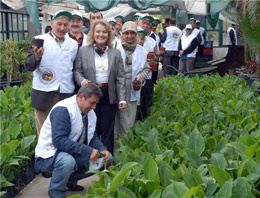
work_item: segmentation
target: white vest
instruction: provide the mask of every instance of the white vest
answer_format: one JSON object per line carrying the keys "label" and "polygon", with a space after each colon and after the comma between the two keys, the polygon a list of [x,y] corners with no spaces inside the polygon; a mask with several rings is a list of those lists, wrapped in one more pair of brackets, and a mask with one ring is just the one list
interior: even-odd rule
{"label": "white vest", "polygon": [[170,51],[178,51],[178,47],[180,39],[182,35],[182,31],[178,28],[175,26],[170,26],[166,28],[167,36],[165,41],[163,45],[165,48],[165,50]]}
{"label": "white vest", "polygon": [[[183,50],[187,49],[190,45],[194,38],[196,38],[196,35],[192,34],[189,35],[185,34],[181,37],[181,42],[182,48]],[[196,57],[196,47],[191,53],[187,54],[187,57]]]}
{"label": "white vest", "polygon": [[235,41],[235,45],[239,44],[237,42],[237,35],[236,31],[233,27],[229,27],[227,31],[227,45],[232,45],[231,39],[229,34],[232,29],[234,32]]}
{"label": "white vest", "polygon": [[[78,140],[82,133],[83,127],[82,115],[76,100],[76,95],[66,99],[59,102],[53,107],[45,121],[41,129],[40,134],[37,145],[35,149],[35,155],[36,157],[40,157],[45,159],[54,156],[54,155],[57,150],[53,145],[52,140],[52,135],[51,126],[50,115],[52,111],[54,108],[59,106],[66,107],[69,113],[71,125],[71,132],[68,138],[76,142]],[[94,135],[96,127],[96,115],[93,109],[87,114],[88,118],[88,144],[89,144]]]}
{"label": "white vest", "polygon": [[60,87],[60,93],[74,93],[73,70],[73,63],[76,57],[78,46],[77,42],[70,38],[65,36],[65,39],[60,48],[60,46],[51,35],[48,33],[34,37],[39,38],[44,40],[44,52],[39,66],[33,73],[33,88],[37,90],[48,92],[49,91],[57,91]]}
{"label": "white vest", "polygon": [[[138,74],[144,67],[146,63],[147,52],[146,51],[143,47],[138,44],[137,44],[134,52],[132,55],[132,82],[134,81]],[[133,86],[131,86],[131,92],[130,101],[135,101],[139,100],[140,96],[140,89],[139,91],[135,91],[133,90]],[[117,46],[117,49],[120,50],[123,61],[124,67],[126,67],[125,63],[126,55],[122,45],[120,41]]]}
{"label": "white vest", "polygon": [[199,30],[200,32],[201,37],[201,41],[200,45],[204,45],[204,41],[205,43],[203,35],[205,33],[205,29],[202,27],[201,26]]}

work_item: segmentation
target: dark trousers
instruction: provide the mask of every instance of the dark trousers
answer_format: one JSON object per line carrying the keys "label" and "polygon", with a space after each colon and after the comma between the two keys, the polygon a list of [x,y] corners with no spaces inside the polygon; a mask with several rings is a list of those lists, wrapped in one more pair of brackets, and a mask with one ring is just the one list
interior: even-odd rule
{"label": "dark trousers", "polygon": [[147,79],[145,84],[142,88],[141,91],[141,95],[140,102],[141,100],[141,105],[139,109],[138,116],[138,120],[142,120],[149,115],[149,110],[153,103],[153,98],[154,84],[152,80],[148,79]]}
{"label": "dark trousers", "polygon": [[159,62],[157,62],[157,70],[152,72],[152,82],[155,83],[156,83],[158,76],[158,70]]}
{"label": "dark trousers", "polygon": [[[177,56],[164,56],[163,58],[164,72],[164,76],[169,75],[177,75],[178,71],[177,73],[179,63],[179,57]],[[177,70],[173,69],[172,67],[176,68]],[[166,66],[169,65],[173,67]]]}
{"label": "dark trousers", "polygon": [[108,87],[102,87],[101,90],[103,94],[103,96],[100,100],[96,107],[95,111],[97,118],[96,131],[101,141],[110,153],[113,154],[114,146],[114,132],[115,116],[117,105],[118,104],[110,104],[109,100]]}
{"label": "dark trousers", "polygon": [[198,57],[203,57],[204,55],[204,45],[199,45],[198,48]]}

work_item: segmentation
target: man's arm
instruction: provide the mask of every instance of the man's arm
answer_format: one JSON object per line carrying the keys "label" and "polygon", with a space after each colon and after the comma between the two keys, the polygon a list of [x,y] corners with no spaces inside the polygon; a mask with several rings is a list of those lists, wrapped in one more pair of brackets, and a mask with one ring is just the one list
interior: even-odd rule
{"label": "man's arm", "polygon": [[164,28],[162,36],[160,38],[160,42],[163,43],[166,41],[167,35],[167,30],[165,29]]}
{"label": "man's arm", "polygon": [[190,46],[184,50],[183,51],[184,56],[186,54],[187,54],[191,53],[199,44],[199,42],[196,36],[192,41]]}
{"label": "man's arm", "polygon": [[35,39],[33,39],[30,45],[29,51],[29,55],[26,57],[25,64],[28,71],[33,71],[37,69],[38,68],[41,61],[41,57],[40,59],[36,59],[34,49],[33,51],[33,46],[35,42]]}
{"label": "man's arm", "polygon": [[232,45],[236,45],[235,42],[235,38],[234,31],[232,29],[229,33]]}
{"label": "man's arm", "polygon": [[52,111],[50,115],[52,138],[53,145],[60,151],[68,153],[72,155],[83,155],[89,158],[93,150],[94,149],[84,144],[81,144],[77,142],[70,139],[69,138],[70,132],[71,134],[71,124],[70,117],[68,111],[66,107],[57,107],[52,110]]}

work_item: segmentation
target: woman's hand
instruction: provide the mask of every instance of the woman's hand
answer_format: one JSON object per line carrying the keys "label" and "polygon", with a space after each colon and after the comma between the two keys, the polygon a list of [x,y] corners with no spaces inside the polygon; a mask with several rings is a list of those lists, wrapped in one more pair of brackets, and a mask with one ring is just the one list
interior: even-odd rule
{"label": "woman's hand", "polygon": [[86,79],[84,79],[81,83],[81,85],[82,87],[86,85],[87,84],[91,83],[91,81]]}

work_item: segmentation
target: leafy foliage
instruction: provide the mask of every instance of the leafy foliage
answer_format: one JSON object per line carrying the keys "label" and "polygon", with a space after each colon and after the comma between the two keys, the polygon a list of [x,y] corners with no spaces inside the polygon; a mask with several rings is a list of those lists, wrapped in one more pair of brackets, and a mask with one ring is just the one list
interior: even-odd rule
{"label": "leafy foliage", "polygon": [[[94,182],[92,187],[89,187],[85,197],[156,197],[160,198],[173,197],[233,197],[256,197],[260,192],[260,148],[259,144],[260,136],[260,97],[256,91],[257,84],[250,87],[241,79],[231,76],[220,77],[216,75],[190,78],[186,77],[176,77],[166,78],[158,82],[154,96],[154,103],[152,114],[143,122],[137,122],[133,128],[125,135],[118,138],[119,147],[116,151],[116,165],[111,167],[110,171],[98,172],[99,180]],[[115,178],[120,178],[115,184]]]}
{"label": "leafy foliage", "polygon": [[26,161],[30,160],[34,153],[34,149],[36,142],[36,129],[35,127],[33,110],[30,106],[31,103],[30,98],[31,86],[31,82],[20,87],[5,87],[4,91],[0,91],[0,107],[1,111],[0,117],[1,121],[0,130],[1,143],[0,148],[1,182],[1,190],[6,187],[14,185],[10,182],[14,181],[15,178],[23,169]]}

